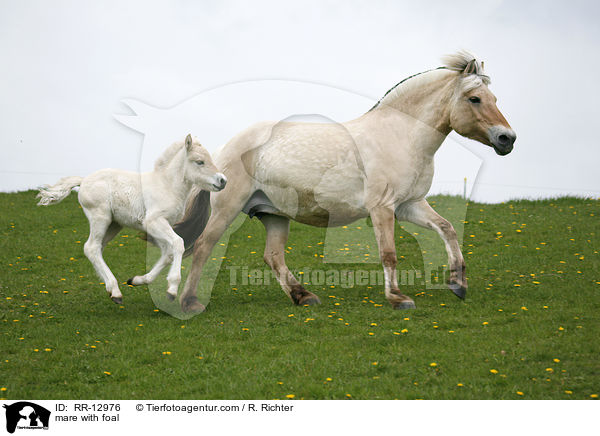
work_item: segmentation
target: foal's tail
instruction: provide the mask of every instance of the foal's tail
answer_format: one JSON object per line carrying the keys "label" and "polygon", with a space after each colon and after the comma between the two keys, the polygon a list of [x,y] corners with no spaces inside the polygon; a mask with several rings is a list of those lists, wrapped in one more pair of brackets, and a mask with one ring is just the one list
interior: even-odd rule
{"label": "foal's tail", "polygon": [[185,251],[183,256],[189,256],[193,250],[194,243],[204,230],[208,221],[210,214],[210,192],[202,190],[200,190],[191,194],[182,220],[173,226],[174,231],[184,240]]}
{"label": "foal's tail", "polygon": [[39,192],[36,198],[40,198],[38,206],[42,205],[45,206],[58,203],[66,198],[70,193],[73,188],[80,185],[84,177],[74,176],[69,177],[65,177],[61,179],[53,186],[48,186],[48,185],[41,187]]}

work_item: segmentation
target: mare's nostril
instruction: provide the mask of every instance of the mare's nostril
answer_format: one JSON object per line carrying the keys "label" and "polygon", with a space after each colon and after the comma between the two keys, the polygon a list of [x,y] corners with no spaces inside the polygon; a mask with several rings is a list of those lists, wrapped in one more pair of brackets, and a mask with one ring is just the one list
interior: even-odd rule
{"label": "mare's nostril", "polygon": [[509,141],[509,139],[507,135],[501,134],[498,138],[499,142],[504,145],[508,143]]}

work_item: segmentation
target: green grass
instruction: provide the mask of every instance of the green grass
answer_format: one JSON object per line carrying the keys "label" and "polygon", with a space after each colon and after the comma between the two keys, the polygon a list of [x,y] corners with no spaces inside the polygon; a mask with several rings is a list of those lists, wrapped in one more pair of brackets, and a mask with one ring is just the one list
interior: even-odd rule
{"label": "green grass", "polygon": [[[184,321],[157,310],[147,288],[121,286],[126,300],[121,308],[111,302],[82,251],[89,227],[74,194],[58,206],[36,208],[34,191],[13,194],[0,194],[0,269],[0,397],[43,399],[275,399],[293,395],[297,399],[587,399],[600,393],[600,281],[597,236],[600,201],[568,198],[541,201],[516,201],[496,205],[468,204],[464,227],[464,249],[470,286],[466,302],[460,301],[447,290],[427,289],[419,282],[401,288],[416,300],[417,310],[395,312],[386,301],[381,287],[306,286],[322,298],[320,307],[294,307],[278,286],[230,285],[230,266],[245,266],[263,271],[264,230],[258,220],[247,220],[231,235],[207,312]],[[322,264],[327,231],[292,223],[287,260],[291,268],[380,270],[376,263],[365,263],[369,242],[339,245],[347,264]],[[105,249],[106,260],[120,282],[146,269],[146,244],[127,228]],[[419,239],[421,230],[397,227],[398,270],[417,268],[444,249],[440,243]],[[436,210],[452,220],[462,235],[464,202],[454,197],[434,197]],[[367,222],[361,221],[338,232],[369,228]]]}

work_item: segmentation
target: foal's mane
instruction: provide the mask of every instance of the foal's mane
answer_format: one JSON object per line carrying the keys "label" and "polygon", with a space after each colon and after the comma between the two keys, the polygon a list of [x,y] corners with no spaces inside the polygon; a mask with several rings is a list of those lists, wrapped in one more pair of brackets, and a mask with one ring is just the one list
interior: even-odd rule
{"label": "foal's mane", "polygon": [[433,71],[442,70],[449,70],[458,72],[464,74],[468,81],[465,85],[475,87],[482,83],[488,85],[491,79],[483,73],[483,62],[476,59],[474,55],[465,50],[461,50],[453,54],[447,55],[442,58],[444,65],[437,68],[428,70],[414,74],[402,80],[387,91],[384,95],[369,111],[369,112],[377,108],[388,95],[394,91],[401,85],[413,78]]}
{"label": "foal's mane", "polygon": [[154,169],[158,170],[167,166],[168,164],[183,147],[185,143],[183,142],[175,142],[166,149],[158,158],[155,162]]}

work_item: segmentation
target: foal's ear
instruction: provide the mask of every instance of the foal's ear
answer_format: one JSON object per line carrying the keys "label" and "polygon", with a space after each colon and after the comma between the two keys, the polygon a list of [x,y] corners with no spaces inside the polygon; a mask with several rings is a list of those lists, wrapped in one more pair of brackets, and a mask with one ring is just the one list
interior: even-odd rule
{"label": "foal's ear", "polygon": [[192,146],[192,139],[191,134],[188,134],[185,139],[185,142],[186,150],[189,152]]}

